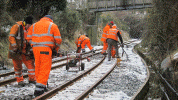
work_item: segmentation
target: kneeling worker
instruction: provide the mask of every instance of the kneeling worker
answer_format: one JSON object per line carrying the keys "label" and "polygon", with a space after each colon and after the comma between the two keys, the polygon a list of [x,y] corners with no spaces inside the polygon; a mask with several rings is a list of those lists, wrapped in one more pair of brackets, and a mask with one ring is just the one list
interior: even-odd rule
{"label": "kneeling worker", "polygon": [[90,42],[90,38],[89,40],[88,35],[80,35],[77,40],[78,41],[77,44],[78,42],[77,49],[77,53],[80,53],[81,48],[82,49],[82,53],[85,53],[85,45],[87,45],[87,46],[91,51],[91,52],[95,53],[95,51],[91,45]]}

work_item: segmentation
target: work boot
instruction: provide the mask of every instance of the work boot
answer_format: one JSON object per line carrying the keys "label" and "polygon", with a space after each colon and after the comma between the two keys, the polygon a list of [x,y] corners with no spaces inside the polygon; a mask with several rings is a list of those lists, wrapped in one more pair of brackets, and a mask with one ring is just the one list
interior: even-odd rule
{"label": "work boot", "polygon": [[40,83],[36,83],[35,91],[34,92],[34,96],[36,97],[41,95],[45,92],[45,88],[46,86]]}
{"label": "work boot", "polygon": [[44,90],[45,92],[49,91],[49,88],[45,87]]}
{"label": "work boot", "polygon": [[17,85],[24,87],[26,84],[22,81],[17,83],[19,84]]}
{"label": "work boot", "polygon": [[30,83],[35,84],[36,84],[36,81],[29,81],[29,85]]}
{"label": "work boot", "polygon": [[37,97],[43,94],[44,92],[44,90],[35,90],[34,92],[34,96]]}

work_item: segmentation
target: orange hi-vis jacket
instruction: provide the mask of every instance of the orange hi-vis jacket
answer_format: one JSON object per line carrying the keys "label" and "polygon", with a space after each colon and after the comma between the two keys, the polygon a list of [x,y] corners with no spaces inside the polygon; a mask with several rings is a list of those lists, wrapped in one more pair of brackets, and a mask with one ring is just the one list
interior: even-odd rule
{"label": "orange hi-vis jacket", "polygon": [[[9,48],[9,52],[8,57],[11,58],[12,58],[13,63],[14,67],[15,75],[17,82],[20,82],[24,80],[23,78],[22,71],[22,61],[25,64],[28,69],[29,82],[30,81],[35,81],[35,68],[33,59],[29,59],[29,57],[25,55],[24,55],[26,52],[26,41],[25,39],[27,35],[27,30],[25,30],[25,28],[22,24],[22,21],[18,21],[20,22],[15,22],[18,24],[13,25],[10,31],[9,40],[10,44]],[[24,54],[14,53],[12,53],[14,48],[18,48],[19,52],[21,52]],[[20,27],[22,27],[19,25],[22,25],[23,30],[23,34],[22,37],[20,34],[22,34],[22,33],[20,33]],[[21,48],[21,40],[24,40],[22,41],[23,45],[23,48]]]}
{"label": "orange hi-vis jacket", "polygon": [[[107,38],[108,38],[118,41],[118,35],[117,34],[119,30],[118,30],[114,27],[110,29],[109,30],[107,34]],[[121,32],[120,31],[120,33],[121,33]]]}
{"label": "orange hi-vis jacket", "polygon": [[32,47],[50,47],[51,49],[55,49],[54,48],[58,51],[59,48],[62,41],[60,32],[57,25],[53,23],[51,19],[46,17],[41,18],[43,19],[39,19],[41,20],[33,24],[30,28],[27,36],[27,40],[28,40]]}
{"label": "orange hi-vis jacket", "polygon": [[[47,83],[49,76],[49,74],[51,69],[52,61],[52,50],[55,49],[56,49],[57,52],[62,41],[60,32],[57,25],[53,23],[53,22],[50,18],[46,17],[44,17],[40,19],[41,20],[37,22],[32,25],[29,30],[27,37],[27,39],[30,43],[33,48],[33,51],[35,59],[35,71],[36,81],[36,85],[39,84],[42,86],[45,86]],[[37,86],[36,89],[38,89]]]}
{"label": "orange hi-vis jacket", "polygon": [[91,51],[93,48],[90,43],[90,39],[84,35],[81,35],[78,40],[78,46],[76,47],[81,47],[83,50],[85,47],[86,44]]}
{"label": "orange hi-vis jacket", "polygon": [[78,39],[78,46],[76,47],[81,47],[82,42],[85,40],[90,39],[84,35],[81,35]]}
{"label": "orange hi-vis jacket", "polygon": [[[27,35],[27,30],[25,30],[25,28],[22,24],[22,21],[18,21],[17,23],[16,21],[16,24],[12,26],[11,30],[10,31],[9,40],[10,44],[9,45],[9,49],[8,58],[13,59],[17,59],[15,58],[20,59],[21,59],[20,54],[13,55],[15,54],[11,55],[12,53],[9,52],[13,52],[14,47],[15,48],[18,48],[19,51],[18,52],[26,53],[25,47],[26,49],[26,43],[25,39]],[[22,25],[23,29],[24,35],[23,33],[23,37],[20,36],[21,32],[20,34],[20,25]],[[21,49],[21,40],[23,40],[22,43],[23,41],[23,46]],[[24,39],[21,39],[22,38]]]}
{"label": "orange hi-vis jacket", "polygon": [[108,24],[104,27],[102,37],[101,36],[101,41],[106,42],[107,36],[107,32],[109,31],[110,27]]}

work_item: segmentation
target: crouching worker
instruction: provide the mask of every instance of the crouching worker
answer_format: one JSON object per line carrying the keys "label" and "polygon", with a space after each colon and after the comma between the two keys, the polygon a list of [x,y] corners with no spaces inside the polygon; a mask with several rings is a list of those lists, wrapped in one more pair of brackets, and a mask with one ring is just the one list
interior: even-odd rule
{"label": "crouching worker", "polygon": [[34,93],[35,98],[36,97],[44,93],[46,87],[50,72],[52,63],[52,51],[54,51],[58,52],[60,45],[62,41],[60,32],[57,25],[53,23],[53,17],[50,15],[45,15],[44,17],[40,19],[41,20],[37,22],[30,27],[27,37],[28,42],[30,43],[33,49],[34,56],[35,60],[35,71],[36,81],[36,85]]}
{"label": "crouching worker", "polygon": [[83,54],[84,52],[85,54],[85,45],[87,45],[87,46],[91,51],[91,52],[95,53],[95,51],[91,45],[90,42],[90,38],[89,40],[88,35],[81,35],[79,36],[77,42],[78,40],[77,44],[78,42],[77,49],[77,53],[80,53],[81,49]]}
{"label": "crouching worker", "polygon": [[16,80],[17,81],[19,86],[25,86],[24,79],[22,73],[22,61],[25,64],[28,70],[29,83],[35,83],[35,70],[34,61],[35,60],[31,59],[31,54],[32,56],[34,55],[29,53],[31,52],[27,50],[30,50],[29,46],[26,41],[25,38],[26,38],[29,27],[33,24],[32,23],[33,18],[31,16],[27,16],[24,21],[20,21],[16,22],[16,24],[12,26],[11,30],[10,31],[9,40],[10,44],[9,47],[8,58],[12,59],[14,67],[15,74]]}

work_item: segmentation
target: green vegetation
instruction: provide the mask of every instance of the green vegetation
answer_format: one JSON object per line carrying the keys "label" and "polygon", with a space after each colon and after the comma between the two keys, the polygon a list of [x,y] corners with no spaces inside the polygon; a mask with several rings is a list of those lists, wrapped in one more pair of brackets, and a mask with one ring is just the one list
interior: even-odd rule
{"label": "green vegetation", "polygon": [[101,27],[105,27],[107,23],[109,23],[111,21],[115,22],[113,23],[116,24],[119,29],[122,30],[129,32],[129,26],[126,24],[128,23],[121,18],[128,16],[126,13],[127,12],[121,11],[117,12],[107,12],[102,14],[101,17]]}
{"label": "green vegetation", "polygon": [[80,21],[80,17],[79,17],[80,15],[77,11],[68,9],[67,7],[63,12],[57,12],[52,14],[54,17],[54,21],[58,26],[62,36],[62,39],[66,39],[73,40],[74,38],[75,32],[79,27],[80,29],[80,23],[81,25]]}
{"label": "green vegetation", "polygon": [[153,9],[150,9],[148,10],[149,14],[147,19],[148,27],[148,32],[144,34],[143,35],[143,40],[141,44],[145,48],[147,47],[150,54],[153,58],[151,59],[154,61],[158,61],[160,62],[167,56],[172,52],[178,49],[178,32],[177,34],[178,26],[178,10],[178,6],[176,6],[175,0],[170,0],[169,2],[165,0],[164,1],[160,0],[154,0],[154,5],[155,5]]}
{"label": "green vegetation", "polygon": [[[152,9],[148,9],[147,11],[148,13],[147,18],[145,18],[146,24],[147,22],[147,27],[145,27],[145,28],[147,32],[144,32],[142,35],[142,42],[136,48],[147,56],[148,60],[149,58],[151,62],[156,65],[156,68],[176,91],[178,90],[177,81],[178,83],[178,78],[176,77],[178,74],[178,67],[177,60],[172,60],[174,54],[178,52],[178,16],[178,1],[174,0],[153,0],[153,5],[154,5]],[[157,81],[159,81],[158,77],[157,79],[151,80],[150,83],[154,84],[152,87],[156,89],[157,87],[160,83]],[[171,63],[167,65],[161,66],[161,64],[163,60],[165,61],[165,58],[170,58],[170,61]],[[152,90],[148,95],[150,95],[154,96],[156,94],[157,96],[158,94],[160,98],[162,96],[157,89],[155,92],[157,93],[153,94]],[[152,74],[152,79],[153,77],[155,78],[157,76],[153,75]],[[164,64],[165,63],[169,63],[168,59]],[[164,71],[163,68],[163,66],[164,67]]]}

